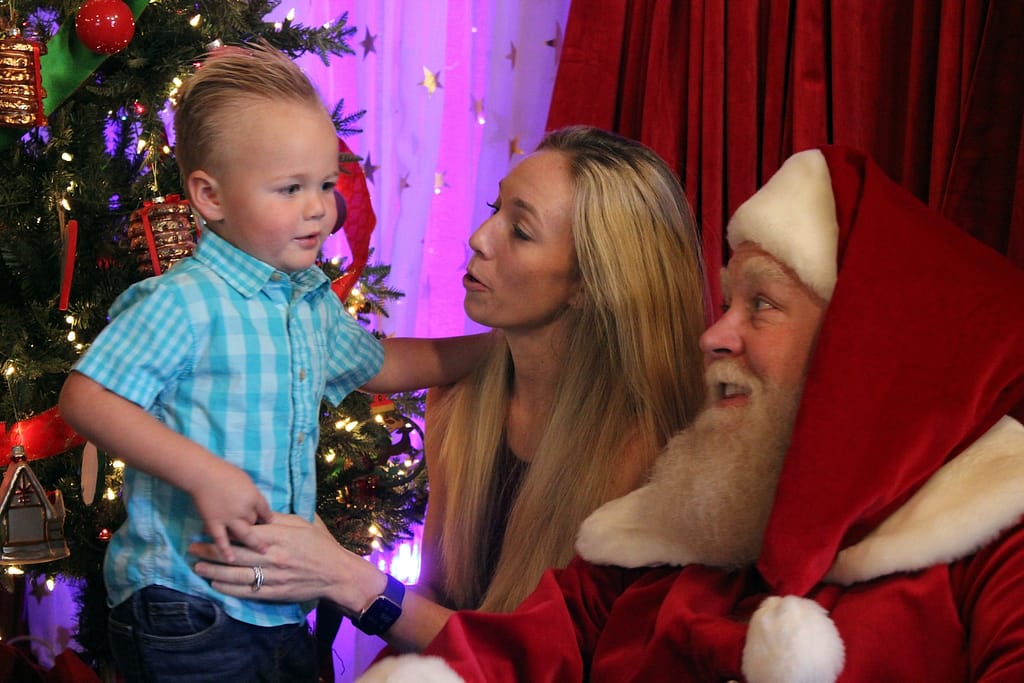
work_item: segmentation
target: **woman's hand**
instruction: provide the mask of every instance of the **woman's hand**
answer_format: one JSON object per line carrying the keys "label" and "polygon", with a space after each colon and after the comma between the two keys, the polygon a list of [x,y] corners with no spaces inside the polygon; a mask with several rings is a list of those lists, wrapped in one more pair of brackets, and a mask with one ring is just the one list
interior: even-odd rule
{"label": "woman's hand", "polygon": [[[280,602],[299,602],[324,598],[333,601],[350,614],[358,614],[384,587],[386,579],[377,569],[360,557],[342,548],[324,527],[315,525],[293,515],[274,514],[270,523],[250,527],[246,547],[234,546],[234,561],[225,564],[212,543],[193,543],[189,548],[190,553],[201,560],[192,568],[198,575],[209,580],[214,589],[227,595],[241,598]],[[255,580],[261,575],[262,582]],[[262,553],[254,548],[263,548]]]}
{"label": "woman's hand", "polygon": [[[282,602],[300,602],[324,598],[335,603],[350,617],[358,614],[383,592],[387,581],[386,576],[365,559],[346,550],[333,538],[320,520],[315,524],[295,516],[274,513],[269,523],[250,527],[246,547],[234,546],[234,561],[224,563],[212,543],[193,543],[188,550],[200,560],[192,568],[200,576],[208,579],[215,590],[238,598]],[[410,590],[403,601],[403,614],[384,637],[398,651],[421,651],[444,626],[451,612]]]}

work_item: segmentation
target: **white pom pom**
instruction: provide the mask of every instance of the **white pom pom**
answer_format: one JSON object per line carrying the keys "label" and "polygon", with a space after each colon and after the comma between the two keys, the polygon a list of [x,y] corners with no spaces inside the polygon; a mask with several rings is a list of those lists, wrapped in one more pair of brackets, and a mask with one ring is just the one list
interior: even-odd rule
{"label": "white pom pom", "polygon": [[439,657],[406,654],[397,656],[384,658],[372,666],[361,676],[357,679],[357,683],[464,683],[463,679]]}
{"label": "white pom pom", "polygon": [[794,596],[766,598],[752,616],[742,659],[742,672],[750,683],[833,683],[842,671],[845,657],[843,642],[836,627],[824,609],[814,601]]}

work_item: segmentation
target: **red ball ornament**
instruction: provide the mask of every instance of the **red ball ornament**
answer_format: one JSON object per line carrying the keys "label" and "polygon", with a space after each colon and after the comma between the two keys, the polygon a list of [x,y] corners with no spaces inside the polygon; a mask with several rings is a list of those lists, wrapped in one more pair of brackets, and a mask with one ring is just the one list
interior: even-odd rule
{"label": "red ball ornament", "polygon": [[113,54],[125,48],[130,42],[134,34],[135,26],[134,17],[130,7],[121,0],[87,0],[80,9],[75,20],[76,33],[81,42],[91,51],[100,54]]}

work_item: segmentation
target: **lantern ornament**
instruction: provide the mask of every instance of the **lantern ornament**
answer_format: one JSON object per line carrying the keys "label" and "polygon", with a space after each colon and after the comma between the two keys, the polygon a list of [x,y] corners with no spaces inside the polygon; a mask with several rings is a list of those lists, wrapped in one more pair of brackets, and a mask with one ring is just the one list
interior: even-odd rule
{"label": "lantern ornament", "polygon": [[33,564],[61,559],[70,555],[63,531],[65,512],[61,491],[46,492],[29,466],[23,445],[14,445],[11,452],[11,461],[0,484],[0,564],[10,565]]}
{"label": "lantern ornament", "polygon": [[145,201],[144,206],[131,214],[128,228],[129,250],[136,255],[139,273],[151,275],[158,275],[180,260],[192,254],[201,232],[188,200],[173,194]]}

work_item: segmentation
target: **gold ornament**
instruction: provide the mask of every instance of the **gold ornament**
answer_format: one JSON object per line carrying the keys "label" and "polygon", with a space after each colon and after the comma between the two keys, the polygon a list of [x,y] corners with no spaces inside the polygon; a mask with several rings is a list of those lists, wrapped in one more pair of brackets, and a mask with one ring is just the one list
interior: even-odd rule
{"label": "gold ornament", "polygon": [[44,112],[42,100],[47,95],[41,83],[40,55],[46,53],[46,47],[42,43],[24,39],[16,28],[7,28],[0,35],[0,126],[11,127],[33,127],[46,125],[47,121]]}
{"label": "gold ornament", "polygon": [[145,201],[144,206],[131,214],[128,228],[129,250],[137,255],[139,273],[159,275],[178,261],[192,254],[201,233],[188,201],[174,194]]}
{"label": "gold ornament", "polygon": [[24,447],[17,445],[12,447],[11,460],[0,486],[0,538],[2,545],[0,552],[0,564],[33,564],[66,558],[70,553],[63,532],[65,513],[61,491],[46,492],[28,465]]}

